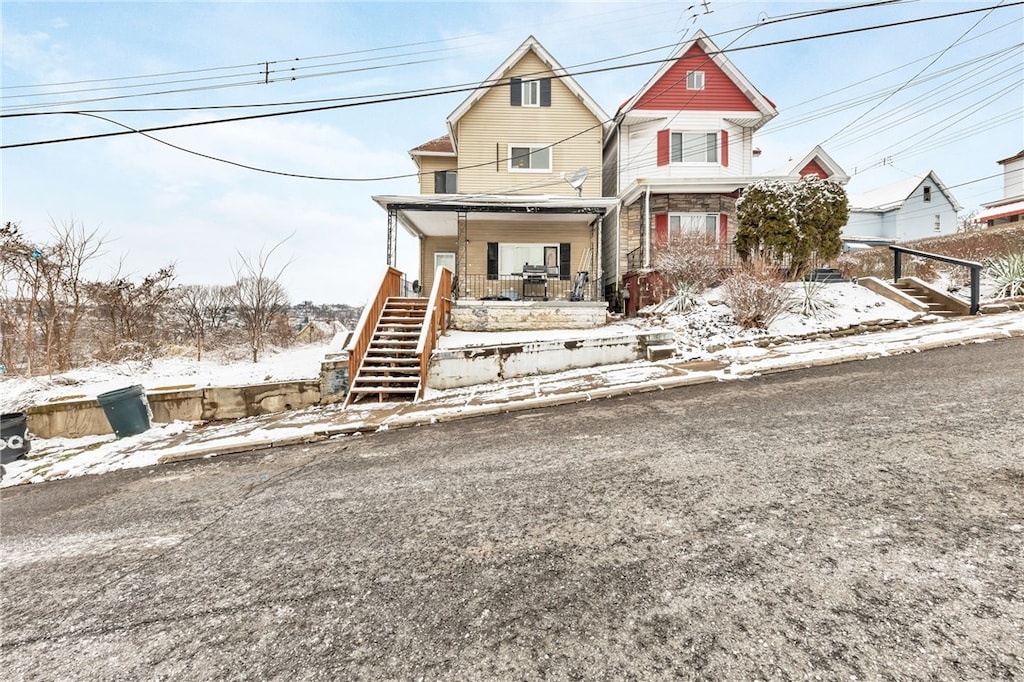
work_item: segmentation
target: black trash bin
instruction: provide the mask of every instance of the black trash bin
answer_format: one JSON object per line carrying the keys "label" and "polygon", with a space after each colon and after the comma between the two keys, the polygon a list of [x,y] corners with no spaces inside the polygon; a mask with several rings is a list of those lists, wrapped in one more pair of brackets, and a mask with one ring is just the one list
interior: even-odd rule
{"label": "black trash bin", "polygon": [[27,433],[27,422],[25,413],[20,412],[0,414],[0,442],[2,442],[2,449],[0,449],[0,464],[6,464],[14,461],[29,453],[31,443]]}
{"label": "black trash bin", "polygon": [[97,400],[103,409],[109,423],[117,438],[139,434],[149,429],[151,415],[150,410],[142,385],[136,385],[99,394]]}

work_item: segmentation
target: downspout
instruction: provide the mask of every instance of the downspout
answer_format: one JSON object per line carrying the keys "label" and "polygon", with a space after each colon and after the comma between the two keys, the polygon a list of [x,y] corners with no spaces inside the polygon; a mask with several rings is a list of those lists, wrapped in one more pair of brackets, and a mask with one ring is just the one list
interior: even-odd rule
{"label": "downspout", "polygon": [[604,297],[603,266],[603,255],[602,251],[603,241],[603,226],[604,214],[600,214],[597,223],[597,247],[594,251],[595,256],[596,274],[595,285],[599,287],[599,295]]}
{"label": "downspout", "polygon": [[645,196],[643,240],[642,246],[643,250],[643,267],[648,270],[651,266],[650,249],[650,219],[651,221],[650,207],[651,187],[648,185],[645,191]]}

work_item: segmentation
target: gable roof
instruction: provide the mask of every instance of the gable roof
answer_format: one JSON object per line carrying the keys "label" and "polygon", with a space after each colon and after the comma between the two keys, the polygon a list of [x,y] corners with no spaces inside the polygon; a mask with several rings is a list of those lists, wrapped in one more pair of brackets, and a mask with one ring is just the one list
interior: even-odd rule
{"label": "gable roof", "polygon": [[483,81],[447,118],[449,133],[455,146],[457,146],[457,139],[454,133],[456,125],[461,118],[494,87],[503,84],[509,71],[527,54],[531,52],[550,69],[554,77],[560,80],[602,124],[603,129],[607,130],[611,124],[610,118],[604,111],[566,71],[542,45],[531,35]]}
{"label": "gable roof", "polygon": [[817,145],[802,159],[794,165],[787,174],[795,174],[804,175],[809,166],[815,171],[819,168],[826,173],[826,177],[842,184],[846,184],[851,178],[834,159],[824,151],[821,145]]}
{"label": "gable roof", "polygon": [[849,203],[852,210],[883,212],[901,208],[908,198],[926,181],[930,179],[937,189],[949,200],[954,210],[959,211],[963,208],[956,200],[932,170],[923,175],[910,177],[863,193],[849,196]]}
{"label": "gable roof", "polygon": [[722,71],[731,82],[746,98],[760,116],[747,123],[754,123],[753,127],[760,127],[779,114],[774,104],[754,87],[752,83],[739,71],[702,30],[698,30],[690,41],[681,44],[670,58],[666,60],[659,69],[636,94],[621,106],[618,113],[622,115],[632,110],[694,47],[698,48],[710,61]]}

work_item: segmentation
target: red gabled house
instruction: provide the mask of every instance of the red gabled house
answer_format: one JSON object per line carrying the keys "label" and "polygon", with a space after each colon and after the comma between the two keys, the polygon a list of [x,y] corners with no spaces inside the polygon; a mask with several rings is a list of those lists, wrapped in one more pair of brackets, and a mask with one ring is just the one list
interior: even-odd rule
{"label": "red gabled house", "polygon": [[753,133],[778,114],[773,103],[758,91],[701,30],[679,49],[637,93],[620,107],[604,145],[604,195],[619,198],[618,208],[608,218],[604,235],[604,291],[609,300],[621,300],[623,287],[630,289],[629,311],[645,304],[643,278],[650,274],[655,253],[680,235],[698,235],[727,247],[735,234],[736,201],[742,189],[760,177],[752,175]]}

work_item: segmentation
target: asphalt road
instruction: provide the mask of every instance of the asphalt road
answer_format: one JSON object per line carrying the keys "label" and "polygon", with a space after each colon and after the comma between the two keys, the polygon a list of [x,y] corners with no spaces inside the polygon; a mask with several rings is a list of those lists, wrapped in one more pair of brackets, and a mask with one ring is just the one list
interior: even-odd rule
{"label": "asphalt road", "polygon": [[1021,679],[1024,667],[1024,338],[565,407],[338,439],[324,443],[5,489],[0,504],[2,563],[2,672],[4,679],[324,679],[865,679]]}

